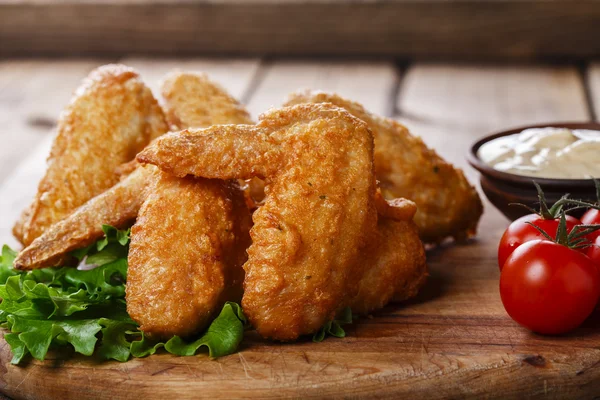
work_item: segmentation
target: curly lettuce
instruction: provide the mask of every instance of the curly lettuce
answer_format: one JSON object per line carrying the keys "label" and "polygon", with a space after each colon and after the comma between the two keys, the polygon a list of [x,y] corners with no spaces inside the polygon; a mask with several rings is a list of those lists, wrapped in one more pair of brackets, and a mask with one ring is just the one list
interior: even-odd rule
{"label": "curly lettuce", "polygon": [[72,347],[79,354],[124,362],[133,357],[142,357],[153,354],[161,348],[174,355],[189,356],[197,354],[204,346],[212,358],[230,354],[236,351],[243,337],[246,320],[240,305],[228,302],[206,331],[195,340],[187,341],[175,336],[164,342],[155,342],[147,338],[126,312],[125,295],[125,284],[127,276],[127,256],[129,248],[130,231],[103,226],[105,237],[90,246],[71,253],[89,269],[84,270],[67,267],[42,269],[24,272],[12,268],[17,253],[7,246],[3,246],[0,261],[0,325],[10,331],[3,336],[13,352],[12,364],[18,364],[29,355],[38,360],[44,360],[50,348]]}
{"label": "curly lettuce", "polygon": [[350,308],[346,307],[338,314],[334,320],[329,321],[322,326],[320,330],[316,332],[313,336],[313,342],[322,342],[327,336],[331,336],[339,338],[342,338],[346,336],[345,330],[343,329],[342,325],[351,324],[353,319],[352,313]]}

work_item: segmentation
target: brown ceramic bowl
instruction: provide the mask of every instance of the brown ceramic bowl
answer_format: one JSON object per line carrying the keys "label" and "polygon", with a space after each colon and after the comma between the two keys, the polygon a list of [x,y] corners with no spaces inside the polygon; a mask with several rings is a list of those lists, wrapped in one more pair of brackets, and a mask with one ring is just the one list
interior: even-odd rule
{"label": "brown ceramic bowl", "polygon": [[[480,181],[481,187],[489,201],[508,218],[514,220],[529,213],[525,208],[509,204],[513,203],[521,203],[537,209],[539,205],[537,194],[533,181],[534,179],[542,188],[548,203],[552,204],[565,194],[569,193],[571,198],[593,202],[597,201],[594,181],[590,179],[553,179],[522,176],[496,170],[479,159],[477,152],[483,144],[499,137],[515,134],[529,128],[558,127],[573,129],[581,129],[600,130],[600,123],[590,122],[586,123],[552,123],[528,126],[501,132],[484,137],[473,144],[468,155],[468,163],[480,172]],[[584,210],[577,210],[572,213],[577,216],[582,214]]]}

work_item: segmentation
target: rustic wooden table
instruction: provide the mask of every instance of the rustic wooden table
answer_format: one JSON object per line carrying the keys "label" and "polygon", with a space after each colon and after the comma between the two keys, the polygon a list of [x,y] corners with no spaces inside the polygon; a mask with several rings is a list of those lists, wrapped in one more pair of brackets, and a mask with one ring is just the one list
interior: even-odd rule
{"label": "rustic wooden table", "polygon": [[229,54],[251,56],[297,56],[334,55],[338,56],[435,57],[471,59],[515,59],[549,57],[583,58],[600,56],[600,23],[600,3],[595,0],[442,0],[110,0],[0,0],[0,56],[29,56],[33,54],[54,56],[147,54],[158,55]]}
{"label": "rustic wooden table", "polygon": [[[188,399],[200,395],[214,397],[377,397],[422,396],[426,398],[461,397],[505,397],[590,398],[600,393],[600,324],[591,322],[567,337],[539,337],[520,328],[504,313],[497,290],[498,272],[495,261],[496,243],[508,222],[487,202],[478,238],[463,246],[448,245],[427,253],[432,278],[417,299],[404,306],[391,306],[351,327],[347,338],[316,344],[306,342],[285,346],[268,344],[251,335],[240,353],[211,362],[203,356],[177,359],[164,354],[126,363],[91,364],[80,358],[41,363],[31,362],[27,367],[11,367],[6,361],[10,352],[3,340],[0,346],[0,391],[17,398],[150,398],[169,396]],[[172,68],[205,71],[246,104],[254,116],[270,107],[281,104],[287,93],[302,87],[335,91],[364,104],[369,110],[399,119],[450,161],[464,168],[473,183],[478,177],[466,164],[464,157],[471,141],[492,131],[539,122],[591,120],[600,115],[600,64],[591,63],[583,65],[401,64],[390,61],[286,61],[251,59],[221,59],[151,60],[128,58],[119,61],[137,68],[154,89],[159,79]],[[116,60],[52,60],[0,61],[0,242],[14,244],[9,231],[18,213],[32,196],[44,167],[55,120],[80,80],[95,66]]]}

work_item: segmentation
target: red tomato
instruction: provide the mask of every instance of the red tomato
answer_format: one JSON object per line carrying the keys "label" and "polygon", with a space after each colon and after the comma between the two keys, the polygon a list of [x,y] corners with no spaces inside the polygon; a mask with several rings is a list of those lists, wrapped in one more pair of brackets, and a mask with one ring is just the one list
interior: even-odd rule
{"label": "red tomato", "polygon": [[[600,210],[595,209],[591,208],[586,211],[586,213],[582,216],[581,221],[583,224],[590,225],[600,224]],[[598,231],[593,232],[587,236],[592,242],[598,237],[600,236],[600,230],[596,230]]]}
{"label": "red tomato", "polygon": [[502,271],[500,281],[500,293],[504,307],[513,320],[532,331],[543,334],[558,334],[567,332],[579,326],[593,311],[600,296],[600,273],[598,268],[586,255],[562,245],[546,240],[534,240],[519,246],[507,260]]}
{"label": "red tomato", "polygon": [[[536,229],[525,222],[529,222],[534,224],[542,229],[553,238],[555,238],[560,219],[547,220],[536,214],[530,214],[513,221],[504,233],[500,241],[498,251],[498,260],[499,268],[502,269],[507,259],[514,250],[522,244],[532,240],[541,239],[546,238]],[[574,227],[581,224],[580,220],[574,217],[566,215],[567,232],[571,232]]]}
{"label": "red tomato", "polygon": [[595,240],[591,246],[586,249],[586,254],[598,267],[600,270],[600,236],[598,236]]}

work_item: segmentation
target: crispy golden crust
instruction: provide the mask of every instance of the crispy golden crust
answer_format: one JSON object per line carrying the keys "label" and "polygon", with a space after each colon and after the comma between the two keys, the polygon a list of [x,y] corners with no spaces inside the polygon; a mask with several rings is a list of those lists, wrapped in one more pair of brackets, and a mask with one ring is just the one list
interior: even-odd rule
{"label": "crispy golden crust", "polygon": [[266,202],[253,214],[254,226],[251,230],[252,244],[248,250],[249,259],[245,266],[246,274],[243,308],[253,325],[262,336],[282,340],[293,340],[300,335],[314,333],[344,304],[357,293],[363,267],[356,262],[359,252],[375,229],[377,219],[374,199],[375,185],[372,156],[373,140],[366,124],[339,108],[326,104],[306,104],[267,112],[258,125],[219,126],[167,135],[146,149],[138,156],[138,160],[154,164],[181,177],[187,174],[222,179],[266,177]]}
{"label": "crispy golden crust", "polygon": [[393,299],[400,301],[414,296],[426,280],[427,272],[424,247],[418,236],[418,230],[412,219],[416,211],[415,203],[402,199],[398,199],[388,204],[378,204],[379,218],[376,232],[370,239],[368,246],[361,253],[360,262],[365,268],[364,274],[360,282],[359,292],[350,304],[353,313],[366,314],[383,307]]}
{"label": "crispy golden crust", "polygon": [[[158,165],[162,170],[183,178],[188,174],[218,179],[229,179],[220,177],[240,175],[249,179],[254,176],[264,177],[275,172],[276,166],[282,162],[283,155],[279,147],[262,129],[252,125],[216,125],[206,129],[190,129],[179,132],[171,132],[160,138],[138,154],[136,158],[139,162]],[[199,162],[198,156],[202,156],[202,162]]]}
{"label": "crispy golden crust", "polygon": [[252,124],[253,122],[247,110],[221,87],[213,82],[204,74],[173,72],[167,76],[162,85],[162,96],[164,100],[164,106],[167,117],[172,129],[179,130],[192,127],[201,128],[219,124]]}
{"label": "crispy golden crust", "polygon": [[31,216],[33,204],[29,204],[21,213],[18,219],[12,229],[13,236],[21,243],[24,244],[24,226],[29,220]]}
{"label": "crispy golden crust", "polygon": [[238,256],[243,253],[233,251],[240,240],[236,233],[243,219],[249,220],[249,214],[239,189],[223,181],[192,178],[180,178],[158,171],[132,231],[129,255],[129,266],[127,288],[127,309],[130,316],[140,324],[140,329],[154,337],[167,338],[173,335],[187,336],[201,330],[217,310],[216,305],[223,303],[225,293],[230,297],[234,291],[239,294],[241,286],[240,275],[234,272],[240,270],[245,258]]}
{"label": "crispy golden crust", "polygon": [[48,162],[48,170],[40,183],[27,220],[15,229],[25,245],[29,244],[55,222],[59,221],[90,199],[108,189],[120,180],[116,170],[119,165],[129,161],[154,138],[166,132],[167,126],[163,115],[157,102],[134,70],[121,65],[107,65],[94,70],[78,90],[59,120],[57,137],[54,142]]}
{"label": "crispy golden crust", "polygon": [[372,130],[375,142],[375,170],[384,196],[389,199],[403,197],[414,201],[419,208],[415,218],[422,240],[428,243],[437,243],[449,236],[460,239],[474,235],[482,212],[482,203],[475,189],[469,184],[461,170],[453,167],[425,145],[419,137],[412,136],[406,127],[391,119],[385,118],[369,113],[360,104],[352,102],[334,94],[308,91],[291,95],[286,105],[305,103],[332,103],[347,110],[356,117],[366,122]]}
{"label": "crispy golden crust", "polygon": [[[241,299],[244,274],[242,266],[247,258],[246,250],[250,243],[249,231],[251,222],[249,211],[245,203],[243,194],[236,183],[198,178],[179,178],[160,172],[155,178],[148,197],[140,212],[138,220],[132,231],[132,241],[129,259],[129,277],[127,287],[127,301],[129,314],[140,324],[143,331],[152,336],[167,338],[173,335],[185,336],[203,329],[216,311],[220,309],[225,301],[237,301]],[[162,89],[167,117],[172,128],[205,127],[215,123],[245,123],[250,121],[248,114],[239,103],[203,75],[177,73],[170,76],[165,82]]]}
{"label": "crispy golden crust", "polygon": [[15,268],[27,270],[59,265],[64,256],[71,251],[81,248],[93,243],[103,235],[102,225],[107,224],[120,228],[125,227],[135,219],[143,200],[143,193],[149,182],[149,170],[156,169],[150,166],[140,167],[122,181],[107,191],[93,198],[64,219],[53,225],[19,254],[15,261]]}
{"label": "crispy golden crust", "polygon": [[[204,128],[212,125],[229,124],[255,124],[245,107],[218,85],[208,79],[205,74],[197,73],[189,73],[173,72],[165,78],[162,87],[162,97],[167,118],[172,130],[179,130],[189,128]],[[244,187],[244,191],[250,206],[264,199],[264,185],[262,181],[256,178],[246,183],[240,180],[240,184]]]}

